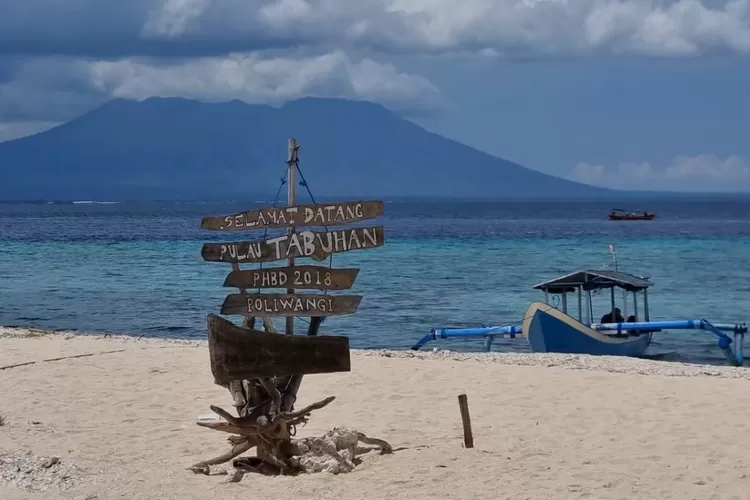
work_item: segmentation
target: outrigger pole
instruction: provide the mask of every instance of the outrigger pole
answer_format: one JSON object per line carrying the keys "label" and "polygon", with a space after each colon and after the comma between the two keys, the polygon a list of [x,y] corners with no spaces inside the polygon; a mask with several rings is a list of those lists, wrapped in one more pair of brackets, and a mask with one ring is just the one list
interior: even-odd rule
{"label": "outrigger pole", "polygon": [[[697,320],[683,320],[665,321],[622,323],[599,323],[588,325],[592,329],[598,331],[614,331],[618,334],[632,332],[650,332],[662,330],[683,330],[698,329],[708,331],[717,336],[719,348],[723,351],[728,360],[735,366],[742,366],[744,362],[744,334],[748,332],[748,328],[745,323],[736,324],[724,323],[713,324],[704,318]],[[724,331],[734,333],[734,340],[724,333]],[[735,343],[734,349],[730,346]]]}
{"label": "outrigger pole", "polygon": [[440,339],[481,336],[485,336],[485,349],[489,351],[495,336],[500,335],[509,338],[514,338],[518,335],[523,335],[522,325],[507,325],[505,326],[493,326],[473,328],[453,329],[433,329],[415,344],[411,349],[418,350],[427,343],[434,340]]}
{"label": "outrigger pole", "polygon": [[[749,331],[745,323],[736,324],[726,323],[718,323],[714,324],[705,319],[687,320],[622,323],[595,323],[587,326],[596,331],[610,331],[619,334],[625,334],[629,332],[638,332],[649,333],[662,330],[684,330],[697,329],[712,332],[718,339],[718,345],[733,366],[742,366],[744,362],[744,335]],[[521,325],[506,325],[504,326],[492,326],[473,328],[449,329],[433,329],[416,343],[411,349],[418,350],[428,342],[439,339],[485,336],[485,350],[489,351],[495,336],[501,336],[514,339],[523,333]],[[722,332],[730,332],[734,334],[734,340],[729,336]]]}

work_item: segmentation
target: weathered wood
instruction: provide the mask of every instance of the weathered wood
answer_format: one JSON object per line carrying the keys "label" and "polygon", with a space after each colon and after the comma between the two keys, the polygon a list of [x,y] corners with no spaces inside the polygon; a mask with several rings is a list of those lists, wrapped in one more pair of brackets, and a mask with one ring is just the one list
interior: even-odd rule
{"label": "weathered wood", "polygon": [[221,314],[226,315],[262,316],[282,316],[286,317],[303,316],[330,316],[352,314],[356,312],[363,296],[349,295],[291,294],[240,294],[228,294],[221,308]]}
{"label": "weathered wood", "polygon": [[[228,383],[227,387],[233,399],[233,403],[239,415],[243,416],[247,415],[251,408],[256,404],[255,401],[251,401],[254,387],[250,383],[250,381],[235,380]],[[256,317],[244,317],[242,327],[249,329],[254,329],[256,320]],[[238,263],[232,261],[231,265],[233,272],[240,272],[240,267]],[[241,288],[239,292],[246,293],[245,289]],[[260,391],[254,391],[259,394]],[[231,460],[229,457],[226,461]],[[246,386],[243,382],[247,382]],[[254,398],[259,400],[259,397]]]}
{"label": "weathered wood", "polygon": [[210,365],[216,384],[225,385],[234,380],[249,379],[275,376],[280,377],[302,373],[307,374],[341,372],[350,371],[349,339],[345,337],[331,336],[290,336],[270,333],[242,328],[225,319],[210,313],[207,318]]}
{"label": "weathered wood", "polygon": [[216,465],[225,463],[234,458],[247,451],[252,447],[257,445],[257,441],[251,439],[247,439],[235,444],[230,451],[223,454],[215,458],[196,463],[187,469],[197,474],[203,474],[208,475],[210,472],[210,465]]}
{"label": "weathered wood", "polygon": [[[235,406],[240,416],[250,415],[252,411],[264,413],[271,408],[271,401],[267,399],[263,387],[272,384],[270,377],[265,379],[239,380],[233,381],[229,383],[228,388],[233,398]],[[276,333],[276,329],[271,317],[261,317],[264,330],[269,333]],[[247,329],[254,330],[255,319],[254,315],[249,317],[245,317],[242,326]],[[239,264],[233,264],[233,268]],[[269,393],[270,398],[274,395]]]}
{"label": "weathered wood", "polygon": [[[281,409],[283,411],[287,411],[291,410],[297,398],[297,394],[301,385],[303,374],[295,374],[286,381],[285,388],[282,398]],[[307,336],[316,336],[324,317],[311,317],[308,329]]]}
{"label": "weathered wood", "polygon": [[272,404],[268,411],[269,415],[273,415],[277,414],[281,407],[281,394],[277,387],[273,383],[270,378],[259,378],[259,382],[264,391],[271,397],[271,402]]}
{"label": "weathered wood", "polygon": [[[253,329],[255,325],[256,318],[252,317],[245,317],[243,321],[243,327]],[[232,262],[231,265],[233,272],[237,272],[241,270],[237,262]],[[237,394],[232,392],[232,388],[230,388],[230,393],[232,393],[233,397]],[[247,291],[241,288],[239,292],[244,293]]]}
{"label": "weathered wood", "polygon": [[463,430],[465,448],[473,448],[473,435],[471,427],[471,421],[468,406],[467,394],[462,394],[458,396],[459,407],[461,415]]}
{"label": "weathered wood", "polygon": [[[263,421],[252,416],[240,417],[235,417],[220,407],[211,404],[209,408],[224,420],[200,421],[196,422],[199,426],[241,436],[262,436],[266,440],[289,440],[289,425],[295,425],[306,422],[312,411],[323,408],[336,398],[331,396],[311,404],[300,410],[279,413],[269,421]],[[235,442],[241,441],[237,438]]]}
{"label": "weathered wood", "polygon": [[300,258],[309,257],[322,262],[329,254],[380,247],[384,242],[384,231],[382,226],[374,226],[322,232],[304,231],[280,236],[272,239],[240,242],[205,243],[201,253],[204,260],[219,262],[268,262],[291,258]]}
{"label": "weathered wood", "polygon": [[294,226],[331,226],[345,224],[375,218],[383,214],[383,201],[348,201],[347,202],[295,205],[284,207],[271,207],[236,213],[224,216],[215,216],[203,218],[201,224],[202,229],[225,231],[233,231],[272,228],[286,228]]}
{"label": "weathered wood", "polygon": [[[288,143],[288,179],[287,202],[287,207],[293,207],[296,203],[296,176],[298,168],[298,152],[300,147],[297,143],[295,138],[290,137]],[[285,318],[285,333],[288,335],[294,335],[294,317],[289,316]],[[293,224],[288,230],[291,242],[296,231],[296,228]],[[291,267],[295,266],[295,258],[292,256],[288,258],[288,266]],[[287,294],[295,294],[294,287],[289,287],[286,291]]]}
{"label": "weathered wood", "polygon": [[239,416],[246,416],[248,409],[248,396],[243,386],[243,381],[239,380],[233,380],[228,383],[227,387],[233,399],[233,405],[236,409]]}
{"label": "weathered wood", "polygon": [[[282,415],[269,426],[257,427],[257,437],[251,434],[256,431],[248,432],[247,425],[239,422],[229,423],[213,423],[209,425],[201,425],[210,429],[232,433],[228,439],[233,446],[232,450],[216,458],[200,462],[187,469],[199,474],[211,474],[210,466],[227,462],[253,446],[267,450],[265,458],[257,457],[244,457],[236,459],[232,462],[234,473],[230,472],[229,482],[238,482],[246,472],[260,473],[267,475],[294,475],[304,472],[312,472],[305,468],[301,459],[306,456],[314,455],[318,458],[322,455],[338,461],[346,467],[342,471],[352,471],[356,466],[358,455],[370,452],[373,448],[359,446],[360,443],[375,447],[380,450],[380,455],[393,453],[393,447],[384,440],[370,437],[361,432],[351,429],[341,428],[328,431],[325,435],[292,440],[278,437],[281,433],[275,431],[283,428],[283,422],[290,423],[290,414]],[[307,408],[311,411],[323,407],[326,399]],[[343,454],[343,450],[348,450],[350,455]],[[352,442],[353,437],[357,442]]]}
{"label": "weathered wood", "polygon": [[277,267],[262,269],[233,271],[226,277],[223,287],[236,287],[241,289],[270,288],[284,288],[288,286],[297,289],[334,290],[341,290],[351,288],[359,272],[358,268],[337,269],[318,266],[305,265],[290,267]]}

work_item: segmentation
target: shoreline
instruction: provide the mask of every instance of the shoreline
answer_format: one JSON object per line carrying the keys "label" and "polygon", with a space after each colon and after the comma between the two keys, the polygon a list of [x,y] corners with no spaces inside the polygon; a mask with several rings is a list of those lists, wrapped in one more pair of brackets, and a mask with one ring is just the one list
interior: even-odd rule
{"label": "shoreline", "polygon": [[[313,413],[307,425],[296,428],[298,438],[321,436],[334,429],[350,428],[391,444],[394,454],[364,453],[351,473],[325,472],[276,477],[249,474],[240,483],[229,483],[232,464],[214,466],[208,476],[187,471],[190,466],[228,451],[227,435],[195,424],[214,405],[234,412],[229,391],[214,383],[205,341],[0,328],[0,366],[19,365],[0,370],[0,497],[4,500],[220,500],[326,498],[342,500],[429,500],[451,498],[486,500],[533,498],[620,500],[626,498],[673,500],[688,498],[745,498],[750,486],[750,434],[743,432],[750,399],[746,371],[730,367],[679,366],[661,361],[554,354],[425,352],[353,350],[351,372],[305,375],[299,396],[301,406],[335,395],[332,404]],[[475,448],[464,449],[457,395],[467,394]]]}
{"label": "shoreline", "polygon": [[[421,351],[389,349],[350,349],[351,355],[421,360],[430,361],[439,360],[459,362],[474,362],[484,364],[499,364],[509,366],[528,366],[577,370],[587,370],[614,373],[672,377],[706,377],[750,380],[750,370],[745,367],[734,367],[726,365],[701,364],[611,356],[597,356],[581,354],[496,352],[464,352],[435,348]],[[141,345],[203,347],[209,346],[207,340],[196,340],[162,337],[144,336],[63,330],[55,330],[21,327],[0,327],[0,341],[10,338],[21,339],[44,337],[68,340],[80,337],[126,344],[137,343]]]}

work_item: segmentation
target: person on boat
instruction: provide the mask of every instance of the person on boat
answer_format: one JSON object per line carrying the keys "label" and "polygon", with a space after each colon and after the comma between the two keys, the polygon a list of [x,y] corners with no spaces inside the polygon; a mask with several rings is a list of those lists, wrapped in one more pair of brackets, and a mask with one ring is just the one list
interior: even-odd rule
{"label": "person on boat", "polygon": [[[636,316],[631,314],[627,319],[626,322],[630,323],[634,323],[637,322],[636,317]],[[636,330],[627,330],[627,333],[631,335],[638,335],[641,333]]]}
{"label": "person on boat", "polygon": [[600,323],[621,323],[625,322],[625,320],[621,313],[619,308],[615,307],[612,311],[606,314],[601,318]]}

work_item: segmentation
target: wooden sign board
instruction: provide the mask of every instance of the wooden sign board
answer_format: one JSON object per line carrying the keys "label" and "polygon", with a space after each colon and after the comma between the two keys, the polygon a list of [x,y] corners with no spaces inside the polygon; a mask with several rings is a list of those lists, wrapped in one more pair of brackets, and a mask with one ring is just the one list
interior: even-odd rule
{"label": "wooden sign board", "polygon": [[211,370],[218,385],[227,385],[232,381],[275,376],[279,377],[303,374],[346,372],[351,371],[350,362],[349,341],[348,337],[332,336],[303,336],[283,335],[242,328],[225,319],[210,313],[207,318],[208,330],[208,341]]}
{"label": "wooden sign board", "polygon": [[345,269],[341,268],[337,269],[317,266],[304,266],[280,267],[262,269],[233,271],[227,277],[224,283],[224,287],[250,288],[282,288],[328,290],[341,290],[351,288],[359,272],[356,268]]}
{"label": "wooden sign board", "polygon": [[271,239],[242,242],[204,243],[202,250],[202,258],[207,261],[230,262],[268,262],[291,258],[310,257],[318,261],[323,261],[329,254],[380,247],[384,242],[384,231],[382,226],[337,230],[326,232],[303,231],[284,235]]}
{"label": "wooden sign board", "polygon": [[312,204],[283,207],[272,207],[237,213],[225,216],[205,217],[200,224],[202,228],[212,230],[229,231],[271,228],[286,228],[294,226],[330,226],[350,223],[377,217],[383,214],[383,201],[352,201],[347,202],[324,204]]}
{"label": "wooden sign board", "polygon": [[240,293],[227,295],[221,309],[221,314],[227,315],[238,314],[251,317],[268,316],[310,316],[308,317],[342,315],[355,313],[362,298],[361,296],[351,295],[295,294],[245,294]]}

